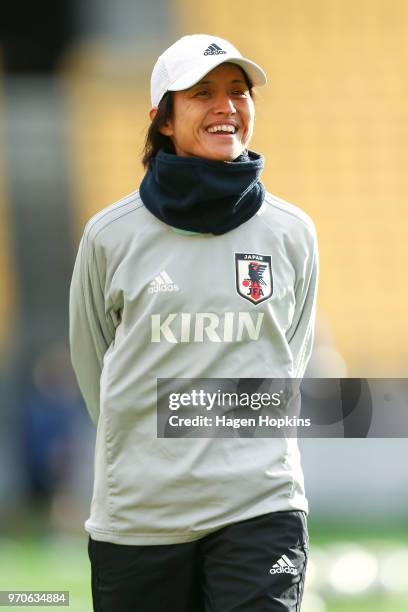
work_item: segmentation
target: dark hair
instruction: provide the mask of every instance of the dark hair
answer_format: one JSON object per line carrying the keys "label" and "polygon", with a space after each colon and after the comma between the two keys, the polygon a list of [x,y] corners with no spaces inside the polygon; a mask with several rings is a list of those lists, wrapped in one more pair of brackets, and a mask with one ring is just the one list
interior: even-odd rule
{"label": "dark hair", "polygon": [[[157,112],[148,129],[144,146],[142,152],[142,166],[147,169],[152,158],[154,158],[159,149],[163,148],[171,152],[175,153],[174,145],[170,137],[166,136],[160,132],[160,127],[173,117],[173,92],[167,91],[159,103],[157,108]],[[245,71],[241,69],[251,97],[254,98],[254,93],[253,86]]]}
{"label": "dark hair", "polygon": [[142,153],[142,164],[146,170],[151,160],[154,157],[160,148],[170,149],[170,151],[175,152],[173,144],[170,137],[166,136],[159,131],[159,128],[165,123],[173,117],[173,97],[172,92],[167,91],[159,103],[157,112],[148,129],[144,146]]}

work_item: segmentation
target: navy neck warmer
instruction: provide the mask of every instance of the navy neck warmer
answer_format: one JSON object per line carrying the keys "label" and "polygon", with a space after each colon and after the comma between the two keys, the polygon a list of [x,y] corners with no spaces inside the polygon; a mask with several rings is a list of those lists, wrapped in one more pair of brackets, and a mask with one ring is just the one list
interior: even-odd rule
{"label": "navy neck warmer", "polygon": [[252,151],[245,152],[232,161],[211,160],[194,156],[179,156],[161,149],[151,161],[147,172],[140,185],[140,196],[147,209],[164,223],[179,229],[202,233],[223,234],[237,227],[247,221],[259,210],[264,198],[265,190],[258,178],[264,166],[264,161],[262,156]]}

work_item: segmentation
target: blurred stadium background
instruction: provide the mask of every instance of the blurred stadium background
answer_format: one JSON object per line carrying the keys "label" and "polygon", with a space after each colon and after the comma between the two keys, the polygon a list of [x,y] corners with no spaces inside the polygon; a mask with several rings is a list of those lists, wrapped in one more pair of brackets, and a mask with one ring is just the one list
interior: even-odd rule
{"label": "blurred stadium background", "polygon": [[[408,7],[406,0],[236,0],[232,3],[209,0],[198,3],[179,0],[86,0],[38,1],[21,9],[5,0],[0,29],[0,589],[70,589],[72,612],[91,611],[89,572],[83,527],[91,494],[94,433],[75,385],[68,354],[68,291],[74,259],[85,221],[95,212],[136,188],[142,176],[140,153],[148,121],[150,71],[159,53],[185,33],[206,32],[225,37],[262,65],[269,75],[269,86],[258,93],[256,129],[252,147],[267,157],[263,181],[271,192],[304,208],[316,222],[322,256],[317,341],[308,374],[338,377],[406,377],[408,372],[407,269]],[[408,474],[405,439],[335,440],[301,440],[311,511],[311,560],[303,612],[401,612],[408,609]]]}

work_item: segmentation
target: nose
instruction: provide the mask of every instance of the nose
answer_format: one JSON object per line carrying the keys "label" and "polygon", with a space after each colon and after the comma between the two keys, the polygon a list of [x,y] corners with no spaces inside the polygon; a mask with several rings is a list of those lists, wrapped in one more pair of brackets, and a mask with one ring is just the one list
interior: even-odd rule
{"label": "nose", "polygon": [[236,113],[236,110],[233,99],[231,97],[228,93],[219,93],[214,100],[214,111],[217,113],[227,114],[228,115]]}

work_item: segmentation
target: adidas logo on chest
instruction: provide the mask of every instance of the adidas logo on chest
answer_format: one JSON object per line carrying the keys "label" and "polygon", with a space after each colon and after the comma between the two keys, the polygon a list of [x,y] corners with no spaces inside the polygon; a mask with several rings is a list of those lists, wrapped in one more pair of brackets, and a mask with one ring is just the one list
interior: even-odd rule
{"label": "adidas logo on chest", "polygon": [[149,285],[148,289],[148,293],[153,294],[153,293],[168,292],[172,292],[179,291],[178,285],[174,283],[168,274],[165,270],[164,270],[159,273]]}

